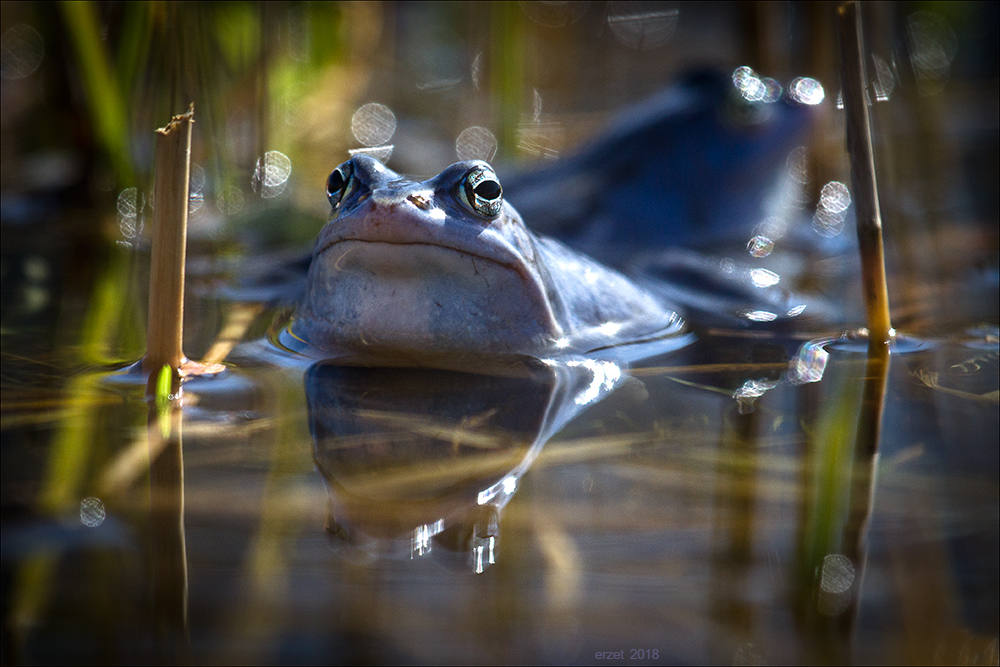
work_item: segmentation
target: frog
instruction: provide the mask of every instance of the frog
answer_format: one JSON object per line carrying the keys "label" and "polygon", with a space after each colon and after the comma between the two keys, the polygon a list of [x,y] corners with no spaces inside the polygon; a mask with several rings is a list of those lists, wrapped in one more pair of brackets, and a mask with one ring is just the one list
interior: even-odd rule
{"label": "frog", "polygon": [[[731,76],[714,68],[693,70],[667,88],[619,114],[594,139],[554,161],[511,175],[506,192],[531,229],[556,236],[569,246],[623,272],[674,305],[696,329],[826,329],[851,317],[832,297],[853,285],[857,253],[849,233],[830,238],[815,232],[806,206],[801,162],[818,109],[791,94],[748,95],[737,75],[749,71],[741,66]],[[835,275],[815,275],[818,267]]]}
{"label": "frog", "polygon": [[370,156],[356,154],[332,171],[325,186],[332,214],[315,241],[304,295],[297,307],[290,330],[293,337],[348,364],[432,367],[452,369],[474,368],[488,358],[493,360],[526,356],[539,359],[569,354],[586,355],[628,344],[682,339],[686,332],[683,318],[663,299],[621,273],[555,240],[529,230],[515,208],[505,199],[499,177],[490,163],[474,160],[457,162],[426,181],[404,177]]}
{"label": "frog", "polygon": [[786,96],[748,101],[729,75],[713,68],[692,70],[671,85],[611,118],[606,127],[587,143],[561,157],[515,173],[507,180],[507,195],[532,229],[554,236],[609,265],[620,266],[667,248],[683,248],[711,254],[726,245],[745,247],[760,223],[769,218],[785,223],[798,211],[801,185],[786,166],[792,151],[807,142],[817,111]]}

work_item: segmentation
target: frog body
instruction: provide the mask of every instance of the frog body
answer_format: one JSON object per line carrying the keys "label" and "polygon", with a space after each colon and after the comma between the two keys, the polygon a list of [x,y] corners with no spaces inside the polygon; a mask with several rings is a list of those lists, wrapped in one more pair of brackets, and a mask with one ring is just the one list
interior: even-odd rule
{"label": "frog body", "polygon": [[800,186],[787,166],[791,151],[806,141],[814,109],[784,99],[748,102],[725,74],[710,70],[696,72],[613,119],[601,136],[574,153],[541,167],[506,178],[505,193],[532,229],[555,237],[611,266],[633,262],[637,255],[678,247],[717,251],[722,244],[746,245],[758,224],[769,218],[784,223],[799,210]]}
{"label": "frog body", "polygon": [[292,326],[294,336],[356,364],[460,367],[484,356],[529,355],[537,358],[567,352],[584,353],[624,343],[677,336],[683,331],[683,320],[664,301],[621,274],[552,239],[541,237],[527,229],[516,210],[504,200],[497,176],[486,162],[458,162],[425,182],[406,179],[370,157],[358,155],[336,169],[327,185],[334,215],[320,233],[315,246],[305,293]]}
{"label": "frog body", "polygon": [[[669,88],[614,118],[605,132],[581,149],[556,161],[506,179],[506,194],[532,229],[555,236],[569,246],[625,273],[678,308],[694,326],[704,328],[821,328],[850,318],[842,307],[834,307],[830,297],[851,288],[857,260],[851,233],[830,237],[816,231],[804,202],[804,149],[816,112],[815,106],[795,101],[794,96],[771,95],[755,99],[737,84],[738,77],[707,69],[691,73]],[[811,294],[797,292],[804,285]]]}

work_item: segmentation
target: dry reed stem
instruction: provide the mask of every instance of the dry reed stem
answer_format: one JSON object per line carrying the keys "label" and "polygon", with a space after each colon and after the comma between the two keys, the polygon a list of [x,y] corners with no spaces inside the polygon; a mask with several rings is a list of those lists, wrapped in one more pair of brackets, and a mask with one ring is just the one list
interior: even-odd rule
{"label": "dry reed stem", "polygon": [[157,130],[156,147],[152,252],[150,275],[150,297],[147,330],[147,353],[143,361],[143,372],[152,378],[164,366],[168,366],[176,373],[182,376],[220,372],[224,367],[218,363],[200,363],[186,359],[183,352],[183,327],[187,221],[189,202],[190,159],[192,127],[194,120],[194,106],[192,102],[187,113],[173,117],[166,126]]}
{"label": "dry reed stem", "polygon": [[194,112],[193,103],[187,113],[173,117],[165,127],[156,130],[156,149],[152,252],[150,276],[150,297],[147,336],[147,353],[143,363],[144,374],[153,375],[166,365],[178,373],[184,359],[182,347],[183,339],[184,272],[186,252],[191,140]]}
{"label": "dry reed stem", "polygon": [[849,2],[839,8],[841,47],[841,68],[848,148],[851,160],[851,171],[857,219],[857,230],[861,255],[863,284],[870,341],[888,342],[891,335],[891,327],[884,261],[882,229],[872,148],[860,11],[856,2]]}

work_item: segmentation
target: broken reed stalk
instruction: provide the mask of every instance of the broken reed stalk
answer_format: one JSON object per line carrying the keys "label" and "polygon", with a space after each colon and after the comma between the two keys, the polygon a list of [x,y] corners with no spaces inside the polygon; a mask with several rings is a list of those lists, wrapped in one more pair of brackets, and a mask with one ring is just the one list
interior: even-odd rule
{"label": "broken reed stalk", "polygon": [[185,266],[192,126],[194,121],[194,108],[192,103],[187,113],[173,117],[165,127],[156,130],[156,150],[149,314],[147,329],[147,353],[143,363],[143,372],[150,377],[153,383],[162,366],[169,366],[176,376],[184,360],[182,347],[183,339],[184,272]]}
{"label": "broken reed stalk", "polygon": [[849,2],[839,8],[840,22],[842,87],[846,121],[847,144],[851,162],[851,170],[857,220],[857,229],[861,256],[863,285],[870,341],[887,343],[891,335],[891,327],[884,260],[882,229],[872,148],[860,11],[857,2]]}

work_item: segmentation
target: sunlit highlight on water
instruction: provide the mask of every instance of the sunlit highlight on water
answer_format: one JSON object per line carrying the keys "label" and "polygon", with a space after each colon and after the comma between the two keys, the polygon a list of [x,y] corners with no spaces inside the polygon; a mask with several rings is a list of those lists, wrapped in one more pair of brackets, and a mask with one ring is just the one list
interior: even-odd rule
{"label": "sunlit highlight on water", "polygon": [[772,312],[761,310],[756,310],[752,311],[744,312],[744,317],[749,320],[756,322],[769,322],[777,319],[777,315]]}
{"label": "sunlit highlight on water", "polygon": [[414,529],[411,538],[411,558],[421,557],[429,554],[432,548],[432,543],[431,538],[444,530],[444,522],[442,518],[432,524],[424,524]]}
{"label": "sunlit highlight on water", "polygon": [[498,495],[502,493],[508,496],[515,491],[517,483],[517,479],[514,475],[509,475],[499,482],[478,493],[477,500],[477,505],[484,505],[494,500]]}
{"label": "sunlit highlight on water", "polygon": [[517,479],[512,476],[508,476],[503,480],[502,487],[504,493],[511,494],[515,491],[517,484]]}
{"label": "sunlit highlight on water", "polygon": [[597,331],[602,334],[608,336],[614,336],[620,331],[623,325],[617,322],[607,322],[596,327]]}
{"label": "sunlit highlight on water", "polygon": [[790,364],[789,380],[794,384],[803,384],[815,382],[822,380],[829,358],[829,354],[824,347],[834,339],[824,338],[808,342],[802,345]]}
{"label": "sunlit highlight on water", "polygon": [[849,206],[851,202],[851,198],[847,186],[837,181],[833,181],[826,184],[822,189],[820,197],[820,205],[830,211],[839,213],[845,211]]}
{"label": "sunlit highlight on water", "polygon": [[486,568],[495,563],[495,548],[496,540],[494,536],[489,536],[482,539],[473,538],[479,543],[474,546],[473,551],[473,567],[476,574],[480,574],[484,572]]}
{"label": "sunlit highlight on water", "polygon": [[761,268],[755,268],[750,271],[751,280],[755,286],[763,288],[775,285],[780,281],[780,277],[776,272]]}
{"label": "sunlit highlight on water", "polygon": [[748,414],[753,412],[756,399],[763,395],[767,391],[777,386],[778,382],[773,381],[755,380],[751,379],[744,382],[744,384],[734,392],[733,398],[737,400],[740,414]]}
{"label": "sunlit highlight on water", "polygon": [[549,359],[541,359],[542,363],[551,366],[557,366],[562,363],[571,368],[584,367],[592,373],[592,378],[588,387],[577,394],[574,400],[579,406],[594,402],[601,394],[601,390],[610,391],[622,376],[622,368],[613,362],[598,361],[587,359],[572,359],[565,362]]}
{"label": "sunlit highlight on water", "polygon": [[782,92],[782,87],[777,81],[771,78],[761,77],[749,66],[742,66],[735,69],[732,75],[732,82],[744,99],[751,102],[773,103],[780,99]]}
{"label": "sunlit highlight on water", "polygon": [[394,135],[397,125],[397,120],[393,111],[385,105],[378,103],[368,103],[358,108],[352,116],[351,127],[355,139],[365,147],[350,149],[348,154],[355,155],[361,154],[370,156],[383,163],[391,157],[394,146],[387,143]]}
{"label": "sunlit highlight on water", "polygon": [[789,317],[795,317],[801,314],[806,308],[806,304],[800,304],[788,310],[787,315]]}

